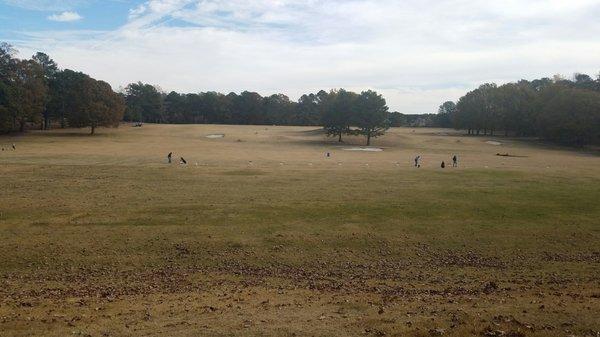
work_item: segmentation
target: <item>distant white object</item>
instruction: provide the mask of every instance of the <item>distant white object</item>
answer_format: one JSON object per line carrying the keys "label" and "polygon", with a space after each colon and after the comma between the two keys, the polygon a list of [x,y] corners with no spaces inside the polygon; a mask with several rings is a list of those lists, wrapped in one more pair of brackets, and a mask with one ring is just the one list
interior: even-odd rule
{"label": "distant white object", "polygon": [[224,138],[225,136],[225,134],[208,134],[210,135],[206,135],[205,137],[211,139]]}
{"label": "distant white object", "polygon": [[353,147],[351,148],[345,148],[342,150],[351,151],[358,151],[375,152],[381,152],[384,150],[380,148],[368,147]]}
{"label": "distant white object", "polygon": [[502,143],[497,141],[486,141],[487,144],[491,145],[498,146],[502,145]]}

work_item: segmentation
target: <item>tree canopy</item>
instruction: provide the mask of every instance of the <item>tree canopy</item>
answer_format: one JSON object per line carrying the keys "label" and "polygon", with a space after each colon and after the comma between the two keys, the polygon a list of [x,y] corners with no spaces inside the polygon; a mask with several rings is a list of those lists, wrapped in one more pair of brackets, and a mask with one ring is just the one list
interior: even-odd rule
{"label": "tree canopy", "polygon": [[[538,137],[562,144],[580,146],[591,144],[600,144],[600,76],[596,79],[584,74],[574,74],[572,81],[556,75],[552,78],[543,78],[530,81],[524,80],[499,86],[495,84],[485,84],[467,93],[456,102],[454,109],[450,109],[452,102],[443,103],[437,116],[438,122],[450,119],[452,128],[467,130],[469,134],[493,135],[500,130],[505,135]],[[440,122],[438,126],[446,126]]]}
{"label": "tree canopy", "polygon": [[215,92],[206,92],[182,94],[173,91],[167,94],[161,92],[159,88],[139,82],[128,85],[124,91],[127,108],[125,116],[126,121],[169,123],[245,124],[258,125],[306,125],[323,126],[327,134],[342,140],[343,135],[364,135],[369,145],[372,138],[382,135],[390,125],[388,109],[384,97],[371,90],[359,94],[342,89],[305,94],[295,103],[284,94],[275,94],[264,97],[255,92],[245,91],[239,94],[231,92],[227,95]]}
{"label": "tree canopy", "polygon": [[368,147],[371,143],[371,139],[383,135],[390,125],[389,122],[389,114],[385,99],[381,95],[371,90],[364,91],[358,96],[356,104],[356,110],[352,117],[353,124],[358,128],[357,133],[366,137],[366,144]]}
{"label": "tree canopy", "polygon": [[460,97],[456,102],[447,101],[440,105],[437,114],[405,115],[398,112],[389,113],[384,97],[371,90],[356,93],[342,89],[303,94],[296,102],[281,93],[264,96],[252,91],[225,94],[212,91],[195,93],[162,92],[158,87],[140,82],[128,84],[120,93],[114,92],[108,83],[94,79],[83,73],[59,67],[48,55],[38,52],[29,59],[18,59],[14,48],[6,43],[0,43],[0,133],[24,130],[36,126],[47,130],[53,123],[65,127],[90,127],[92,134],[100,126],[108,127],[117,126],[122,121],[161,123],[185,123],[322,126],[328,136],[336,137],[341,143],[344,135],[362,135],[369,146],[372,139],[381,135],[391,126],[422,126],[451,127],[464,130],[473,135],[494,135],[500,132],[506,136],[533,136],[564,144],[579,146],[590,144],[600,144],[600,78],[578,73],[567,79],[559,75],[504,84],[486,83]]}
{"label": "tree canopy", "polygon": [[64,127],[90,127],[92,134],[98,126],[117,126],[122,119],[125,106],[121,96],[113,91],[108,83],[96,80],[85,74],[66,69],[61,71],[58,66],[48,55],[38,52],[29,59],[22,60],[15,57],[16,51],[9,45],[1,42],[0,47],[0,132],[23,131],[29,126],[40,123],[40,129],[47,129],[53,120]]}

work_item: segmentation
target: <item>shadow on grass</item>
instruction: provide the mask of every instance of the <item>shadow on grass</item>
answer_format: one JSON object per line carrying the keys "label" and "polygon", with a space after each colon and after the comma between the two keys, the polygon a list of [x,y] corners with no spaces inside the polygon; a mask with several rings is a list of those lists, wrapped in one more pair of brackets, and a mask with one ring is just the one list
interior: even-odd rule
{"label": "shadow on grass", "polygon": [[31,135],[41,137],[45,137],[66,138],[89,137],[96,137],[100,138],[114,136],[109,133],[104,133],[96,131],[96,134],[91,134],[89,130],[85,131],[83,130],[72,131],[74,130],[56,131],[37,131]]}

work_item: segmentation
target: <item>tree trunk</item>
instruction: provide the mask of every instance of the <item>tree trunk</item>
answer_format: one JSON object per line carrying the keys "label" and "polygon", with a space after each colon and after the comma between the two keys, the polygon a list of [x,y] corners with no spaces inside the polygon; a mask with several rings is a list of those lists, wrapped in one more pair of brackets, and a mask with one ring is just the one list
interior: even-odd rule
{"label": "tree trunk", "polygon": [[95,125],[92,125],[91,128],[91,133],[89,134],[94,135],[95,133],[95,127],[96,129]]}
{"label": "tree trunk", "polygon": [[25,130],[25,123],[24,121],[20,121],[20,126],[19,128],[20,132],[24,132]]}
{"label": "tree trunk", "polygon": [[342,134],[340,131],[339,135],[338,142],[342,142]]}
{"label": "tree trunk", "polygon": [[367,144],[365,145],[370,146],[371,137],[371,133],[368,133],[367,136]]}

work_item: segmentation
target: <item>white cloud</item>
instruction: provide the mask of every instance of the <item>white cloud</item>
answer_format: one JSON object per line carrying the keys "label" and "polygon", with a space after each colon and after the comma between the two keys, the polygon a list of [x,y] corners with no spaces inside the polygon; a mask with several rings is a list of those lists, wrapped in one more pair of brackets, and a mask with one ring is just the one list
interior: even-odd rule
{"label": "white cloud", "polygon": [[492,81],[502,82],[577,72],[596,74],[600,67],[597,57],[600,53],[600,21],[596,20],[600,11],[600,3],[589,0],[572,0],[567,6],[560,0],[508,0],[500,5],[488,1],[438,0],[306,0],[152,0],[132,9],[127,23],[115,31],[82,35],[77,32],[57,34],[36,33],[18,45],[26,56],[41,47],[64,67],[82,70],[97,78],[107,80],[116,87],[138,80],[159,85],[162,89],[190,92],[217,90],[222,92],[252,90],[265,94],[283,92],[295,99],[302,93],[324,89],[343,87],[354,90],[375,89],[383,93],[392,109],[408,113],[435,112],[442,101],[457,98],[466,91],[482,83]]}
{"label": "white cloud", "polygon": [[54,14],[50,16],[48,16],[48,20],[60,22],[71,22],[81,20],[83,17],[76,12],[70,11],[65,11],[63,12],[58,14]]}

